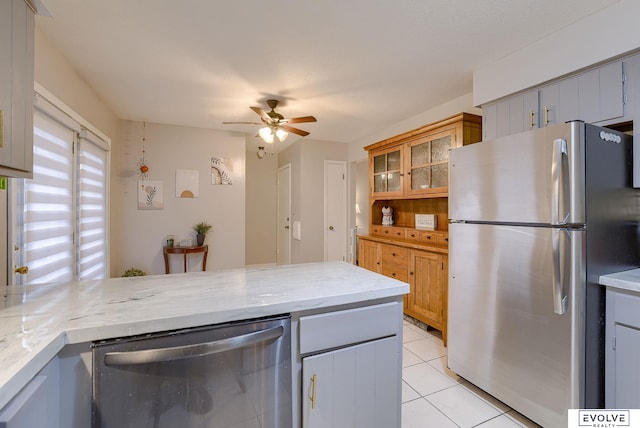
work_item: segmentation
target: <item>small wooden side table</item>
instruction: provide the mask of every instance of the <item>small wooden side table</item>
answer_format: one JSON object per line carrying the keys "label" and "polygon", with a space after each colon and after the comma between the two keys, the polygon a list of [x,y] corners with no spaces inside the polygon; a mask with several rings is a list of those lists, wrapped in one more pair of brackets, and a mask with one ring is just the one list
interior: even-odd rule
{"label": "small wooden side table", "polygon": [[176,246],[170,247],[164,246],[163,250],[165,266],[165,273],[169,275],[169,254],[182,254],[184,259],[184,272],[187,272],[187,255],[197,253],[203,253],[202,271],[206,271],[206,264],[208,252],[208,245],[204,245],[202,246],[190,247],[186,247]]}

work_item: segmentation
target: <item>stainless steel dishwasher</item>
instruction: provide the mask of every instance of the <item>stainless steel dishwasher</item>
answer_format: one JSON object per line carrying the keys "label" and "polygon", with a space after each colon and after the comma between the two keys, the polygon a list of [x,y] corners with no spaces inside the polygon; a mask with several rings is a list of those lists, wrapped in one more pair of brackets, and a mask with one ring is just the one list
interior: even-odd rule
{"label": "stainless steel dishwasher", "polygon": [[93,426],[97,428],[153,427],[192,428],[198,427],[221,428],[280,428],[292,426],[290,316],[272,318],[233,323],[134,337],[122,338],[93,343],[93,397],[94,401]]}

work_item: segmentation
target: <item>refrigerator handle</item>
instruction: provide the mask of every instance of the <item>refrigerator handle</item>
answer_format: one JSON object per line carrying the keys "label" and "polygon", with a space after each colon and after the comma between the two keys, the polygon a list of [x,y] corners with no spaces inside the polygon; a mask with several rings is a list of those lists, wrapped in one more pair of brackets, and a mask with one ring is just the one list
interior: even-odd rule
{"label": "refrigerator handle", "polygon": [[567,232],[562,229],[553,229],[552,236],[553,277],[552,285],[554,312],[560,315],[565,314],[567,308],[568,298],[566,294],[565,280],[566,274],[566,267],[567,247],[566,242],[568,238]]}
{"label": "refrigerator handle", "polygon": [[551,172],[552,177],[551,212],[551,224],[556,225],[566,224],[570,213],[561,212],[566,206],[561,199],[566,198],[567,187],[568,183],[568,156],[567,141],[563,139],[555,139],[553,145]]}

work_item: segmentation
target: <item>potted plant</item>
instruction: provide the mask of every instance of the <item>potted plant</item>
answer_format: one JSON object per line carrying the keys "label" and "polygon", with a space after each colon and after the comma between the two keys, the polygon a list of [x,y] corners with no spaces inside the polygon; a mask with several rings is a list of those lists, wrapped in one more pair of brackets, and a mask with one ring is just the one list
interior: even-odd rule
{"label": "potted plant", "polygon": [[146,272],[143,271],[137,268],[129,268],[131,269],[127,269],[122,276],[123,277],[129,277],[142,276],[146,276]]}
{"label": "potted plant", "polygon": [[193,230],[196,232],[197,246],[202,246],[204,243],[205,237],[207,233],[212,227],[211,225],[205,222],[200,222],[193,227]]}

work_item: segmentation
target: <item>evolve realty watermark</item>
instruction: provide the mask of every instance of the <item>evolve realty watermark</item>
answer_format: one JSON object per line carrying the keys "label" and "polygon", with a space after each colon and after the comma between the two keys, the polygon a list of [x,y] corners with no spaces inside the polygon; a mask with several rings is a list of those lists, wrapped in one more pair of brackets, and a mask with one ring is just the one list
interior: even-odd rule
{"label": "evolve realty watermark", "polygon": [[620,427],[629,428],[640,428],[640,409],[630,409],[626,410],[620,409],[569,409],[568,416],[568,428],[616,428]]}

